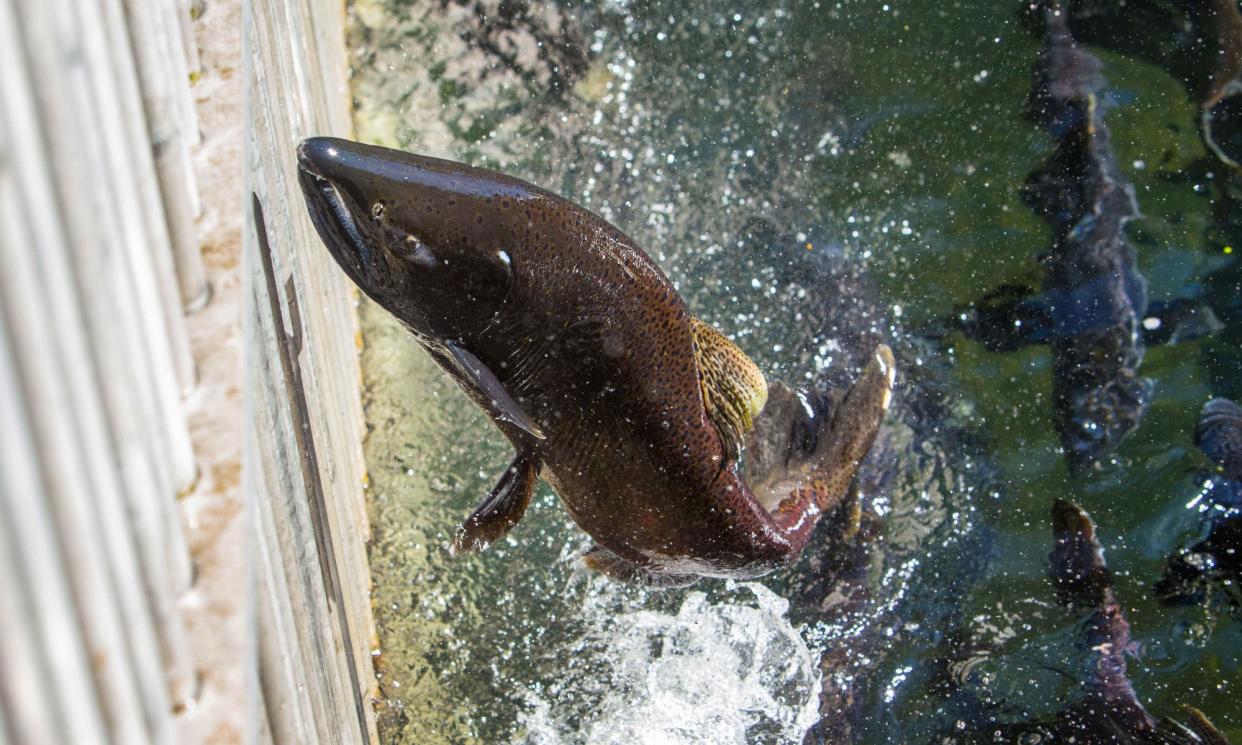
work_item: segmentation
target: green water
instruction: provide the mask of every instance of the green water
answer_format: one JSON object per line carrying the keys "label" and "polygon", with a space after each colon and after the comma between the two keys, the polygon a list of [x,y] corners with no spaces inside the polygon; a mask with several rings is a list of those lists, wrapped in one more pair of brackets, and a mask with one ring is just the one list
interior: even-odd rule
{"label": "green water", "polygon": [[[601,3],[533,14],[505,27],[454,4],[356,1],[352,9],[356,122],[360,139],[504,170],[554,190],[606,216],[649,250],[698,313],[734,337],[770,376],[798,382],[820,367],[849,374],[850,355],[837,349],[807,296],[807,274],[829,259],[857,268],[873,283],[877,309],[868,329],[898,347],[909,401],[934,388],[943,424],[911,404],[886,432],[896,476],[875,490],[882,535],[860,576],[872,599],[860,612],[835,611],[807,594],[814,557],[755,586],[709,581],[687,591],[648,593],[588,575],[575,561],[588,544],[544,486],[520,527],[481,556],[452,558],[446,544],[512,457],[508,444],[381,310],[363,305],[375,612],[380,634],[381,733],[385,742],[796,742],[815,717],[821,652],[857,647],[850,674],[864,674],[861,742],[932,742],[981,708],[1008,722],[1052,713],[1076,692],[1070,679],[1084,657],[1073,641],[1079,619],[1056,605],[1045,576],[1051,499],[1072,497],[1095,516],[1141,654],[1129,667],[1139,695],[1155,715],[1175,715],[1183,702],[1200,708],[1237,741],[1242,739],[1241,624],[1219,608],[1162,609],[1150,595],[1167,555],[1198,532],[1198,517],[1184,506],[1198,493],[1202,460],[1190,440],[1198,409],[1210,395],[1238,395],[1240,386],[1215,356],[1238,330],[1212,340],[1149,349],[1140,372],[1155,381],[1154,404],[1109,468],[1071,480],[1051,428],[1049,352],[1040,346],[998,355],[952,334],[933,344],[920,335],[962,306],[1002,283],[1038,284],[1049,231],[1018,199],[1019,185],[1049,152],[1050,138],[1020,115],[1039,41],[1018,24],[1016,6],[999,2],[697,4]],[[1155,300],[1191,292],[1234,262],[1203,181],[1178,177],[1204,155],[1183,88],[1163,71],[1139,61],[1102,53],[1111,87],[1107,121],[1123,173],[1133,182],[1144,216],[1128,229]],[[810,297],[833,296],[826,285],[811,287]]]}

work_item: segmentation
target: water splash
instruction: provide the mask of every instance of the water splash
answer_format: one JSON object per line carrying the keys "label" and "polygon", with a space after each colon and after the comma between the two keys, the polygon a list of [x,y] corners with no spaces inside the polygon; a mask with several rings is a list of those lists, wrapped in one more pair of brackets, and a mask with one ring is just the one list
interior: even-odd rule
{"label": "water splash", "polygon": [[[605,610],[599,593],[590,593],[583,613],[598,622],[581,644],[599,647],[597,659],[603,663],[588,675],[571,677],[569,685],[529,691],[530,712],[521,717],[528,744],[537,745],[571,743],[657,745],[696,742],[736,744],[797,742],[816,719],[819,678],[815,657],[787,616],[789,602],[758,583],[732,585],[729,599],[713,601],[702,591],[688,592],[675,614],[642,609],[614,615]],[[559,706],[563,700],[593,701],[592,714],[577,722],[577,712]]]}

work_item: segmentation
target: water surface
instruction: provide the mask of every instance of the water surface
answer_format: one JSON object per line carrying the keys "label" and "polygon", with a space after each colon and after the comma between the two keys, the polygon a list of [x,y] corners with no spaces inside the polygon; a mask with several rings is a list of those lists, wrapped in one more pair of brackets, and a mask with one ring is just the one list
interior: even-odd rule
{"label": "water surface", "polygon": [[[1038,284],[1049,231],[1018,199],[1020,183],[1049,154],[1050,138],[1021,115],[1039,40],[1019,24],[1015,6],[985,0],[927,3],[840,2],[734,3],[593,3],[554,10],[480,18],[471,5],[359,0],[352,6],[356,124],[360,139],[508,171],[602,213],[647,248],[699,315],[731,335],[773,378],[849,380],[856,361],[850,335],[885,338],[903,363],[901,403],[863,482],[876,518],[872,548],[842,584],[815,582],[834,545],[825,536],[799,565],[756,583],[705,582],[683,591],[646,592],[584,573],[575,559],[589,544],[542,485],[523,523],[480,557],[451,558],[446,550],[455,528],[486,494],[512,455],[499,433],[383,312],[363,304],[375,611],[380,634],[381,731],[384,742],[798,743],[816,715],[823,680],[863,692],[861,742],[932,742],[984,723],[1048,715],[1073,696],[1084,653],[1074,645],[1079,618],[1056,605],[1045,575],[1051,499],[1074,498],[1095,516],[1140,650],[1130,669],[1141,698],[1158,717],[1190,702],[1239,740],[1240,623],[1221,608],[1162,609],[1150,594],[1166,555],[1197,534],[1201,457],[1190,442],[1197,410],[1210,395],[1238,395],[1238,382],[1214,358],[1220,340],[1150,348],[1141,371],[1156,382],[1153,407],[1107,468],[1071,480],[1051,426],[1049,352],[1041,346],[998,355],[943,329],[941,320],[1003,283]],[[1100,52],[1111,84],[1107,120],[1124,174],[1134,183],[1144,217],[1129,228],[1155,300],[1194,293],[1237,261],[1213,219],[1210,183],[1183,175],[1204,156],[1182,86],[1144,62]],[[847,283],[869,301],[865,311],[836,308]]]}

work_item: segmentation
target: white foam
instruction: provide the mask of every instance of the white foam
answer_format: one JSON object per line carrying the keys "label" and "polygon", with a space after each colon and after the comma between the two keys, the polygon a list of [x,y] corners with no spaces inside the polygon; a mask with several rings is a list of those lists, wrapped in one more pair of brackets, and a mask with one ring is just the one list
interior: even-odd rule
{"label": "white foam", "polygon": [[[756,582],[738,586],[749,591],[754,602],[710,602],[704,592],[689,592],[676,614],[644,610],[600,617],[598,632],[607,641],[602,655],[607,681],[593,680],[602,692],[593,719],[574,729],[558,716],[557,701],[535,691],[528,696],[532,708],[521,718],[530,744],[571,743],[657,745],[710,742],[722,745],[760,743],[798,743],[817,719],[819,676],[816,659],[787,617],[788,602]],[[581,692],[560,691],[556,699],[573,698]]]}

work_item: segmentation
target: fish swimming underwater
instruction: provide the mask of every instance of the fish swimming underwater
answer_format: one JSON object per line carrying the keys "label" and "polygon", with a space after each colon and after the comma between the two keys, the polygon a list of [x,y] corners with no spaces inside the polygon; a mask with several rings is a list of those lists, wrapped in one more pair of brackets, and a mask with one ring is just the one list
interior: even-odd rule
{"label": "fish swimming underwater", "polygon": [[1070,501],[1056,500],[1051,511],[1055,545],[1049,557],[1049,574],[1061,605],[1091,614],[1080,627],[1083,633],[1082,647],[1090,652],[1082,685],[1085,697],[1059,711],[1048,733],[1052,742],[1077,742],[1089,745],[1112,743],[1133,743],[1137,745],[1227,744],[1227,738],[1196,708],[1183,704],[1184,722],[1154,717],[1143,704],[1129,677],[1127,657],[1134,654],[1135,646],[1125,612],[1115,592],[1112,573],[1106,565],[1094,522],[1085,510]]}
{"label": "fish swimming underwater", "polygon": [[1057,141],[1054,152],[1027,180],[1022,191],[1023,200],[1053,228],[1053,245],[1042,261],[1045,271],[1042,295],[1030,296],[1012,286],[988,294],[964,324],[965,333],[1000,351],[1043,340],[1051,345],[1054,421],[1071,472],[1080,474],[1107,455],[1138,425],[1150,401],[1151,384],[1136,373],[1145,352],[1140,324],[1148,308],[1146,280],[1138,270],[1134,250],[1125,234],[1125,223],[1139,215],[1132,187],[1120,173],[1097,100],[1105,84],[1099,59],[1074,41],[1058,2],[1038,3],[1047,27],[1045,43],[1034,69],[1032,89],[1027,104],[1027,118],[1045,127]]}
{"label": "fish swimming underwater", "polygon": [[1129,0],[1123,3],[1112,0],[1077,0],[1066,7],[1069,24],[1078,39],[1122,54],[1147,60],[1160,66],[1184,86],[1190,98],[1199,108],[1199,132],[1207,149],[1223,163],[1232,168],[1242,168],[1242,12],[1236,0]]}
{"label": "fish swimming underwater", "polygon": [[1229,740],[1197,707],[1181,705],[1183,721],[1151,715],[1130,678],[1129,661],[1140,647],[1132,637],[1125,609],[1115,590],[1113,573],[1107,565],[1094,521],[1086,511],[1071,501],[1056,499],[1051,511],[1054,544],[1049,556],[1049,577],[1059,605],[1082,616],[1075,625],[1077,646],[1086,657],[1063,674],[1075,679],[1078,689],[1056,713],[1015,722],[1004,721],[1011,713],[995,709],[978,713],[979,727],[963,736],[951,734],[939,741],[954,743],[1077,743],[1081,745],[1228,745]]}
{"label": "fish swimming underwater", "polygon": [[1198,603],[1206,599],[1210,585],[1219,585],[1234,606],[1242,608],[1242,593],[1238,589],[1242,582],[1242,406],[1228,399],[1217,398],[1209,401],[1203,408],[1196,426],[1195,443],[1212,463],[1211,471],[1197,475],[1204,487],[1195,503],[1209,515],[1207,536],[1192,546],[1180,550],[1168,559],[1165,574],[1155,586],[1157,596],[1166,604]]}
{"label": "fish swimming underwater", "polygon": [[552,485],[574,521],[598,543],[586,556],[587,565],[619,578],[657,585],[687,584],[702,576],[747,578],[764,574],[794,559],[806,544],[821,514],[839,504],[870,445],[890,400],[895,368],[890,350],[881,344],[853,387],[834,396],[807,396],[772,388],[787,411],[791,395],[802,403],[786,462],[748,481],[742,461],[757,416],[762,424],[769,388],[757,366],[721,334],[695,317],[655,263],[621,231],[586,210],[521,180],[439,159],[331,138],[311,138],[298,147],[300,184],[318,234],[347,275],[370,297],[400,320],[420,344],[487,414],[513,445],[517,455],[478,509],[465,521],[454,543],[458,550],[477,550],[504,535],[521,519],[540,476]]}

